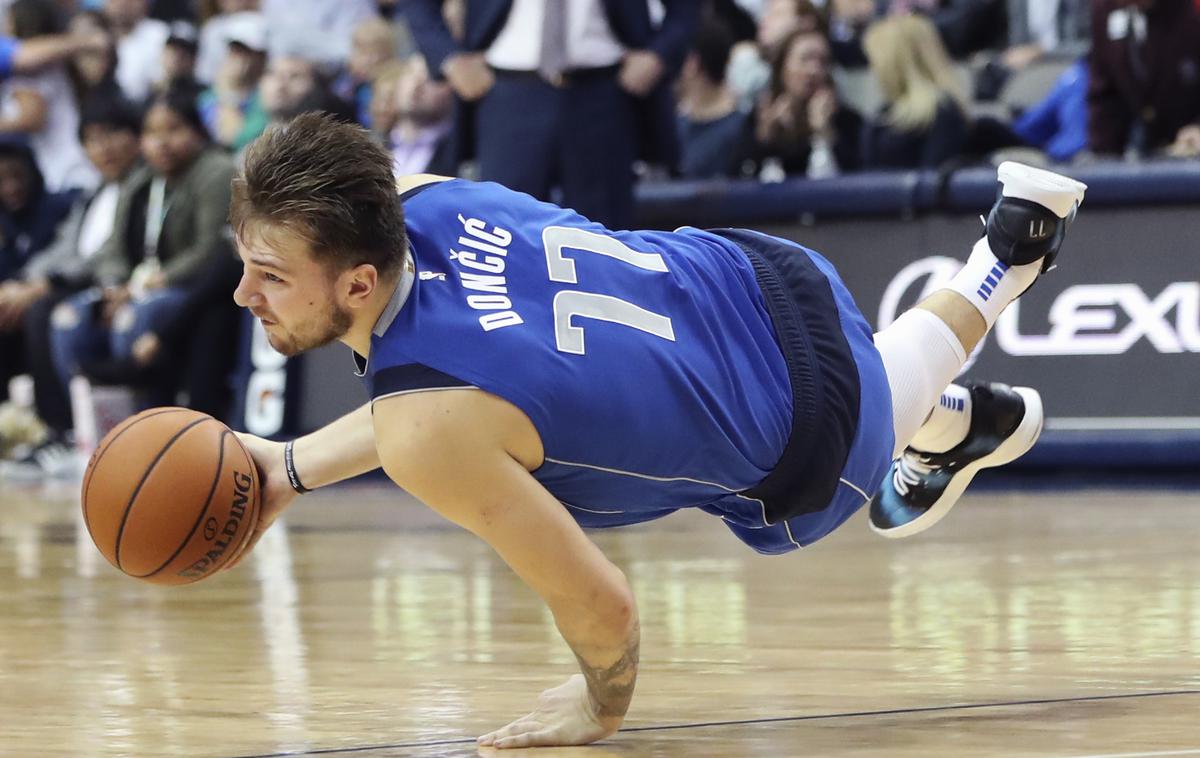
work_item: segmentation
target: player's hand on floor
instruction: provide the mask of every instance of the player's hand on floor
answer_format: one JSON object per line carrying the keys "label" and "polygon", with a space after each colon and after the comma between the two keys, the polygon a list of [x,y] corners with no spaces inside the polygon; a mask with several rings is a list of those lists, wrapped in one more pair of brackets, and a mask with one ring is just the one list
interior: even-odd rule
{"label": "player's hand on floor", "polygon": [[265,532],[290,504],[297,494],[288,481],[284,461],[284,443],[274,442],[246,433],[237,433],[238,437],[250,453],[257,465],[260,479],[259,513],[254,532],[243,550],[222,568],[228,569],[238,565],[250,552]]}
{"label": "player's hand on floor", "polygon": [[604,724],[596,714],[594,704],[588,693],[586,681],[582,675],[576,674],[561,686],[544,691],[539,697],[534,711],[500,729],[479,737],[477,741],[479,745],[500,748],[516,748],[538,746],[563,746],[584,745],[606,737],[615,732],[619,723]]}

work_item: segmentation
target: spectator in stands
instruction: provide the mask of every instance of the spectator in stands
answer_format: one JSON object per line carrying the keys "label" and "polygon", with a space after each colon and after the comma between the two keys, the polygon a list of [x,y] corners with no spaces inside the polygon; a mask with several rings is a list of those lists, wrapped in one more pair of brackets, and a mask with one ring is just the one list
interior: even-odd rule
{"label": "spectator in stands", "polygon": [[208,0],[207,9],[201,13],[202,25],[199,39],[196,72],[197,78],[205,83],[210,84],[215,81],[226,54],[230,38],[230,28],[239,26],[241,14],[248,13],[259,14],[259,0]]}
{"label": "spectator in stands", "polygon": [[1077,62],[1061,75],[1045,98],[1022,114],[1013,124],[1013,130],[1024,141],[1043,150],[1052,159],[1059,162],[1067,162],[1088,148],[1088,64],[1086,59]]}
{"label": "spectator in stands", "polygon": [[105,0],[104,10],[117,39],[118,61],[116,77],[126,96],[133,102],[141,102],[150,95],[154,84],[160,76],[161,53],[169,33],[167,24],[159,20],[148,18],[149,0]]}
{"label": "spectator in stands", "polygon": [[92,284],[91,270],[98,252],[113,230],[121,184],[139,162],[140,113],[126,101],[98,95],[84,105],[81,113],[80,138],[85,150],[104,181],[97,191],[80,195],[59,227],[52,243],[31,258],[15,279],[0,286],[0,332],[18,324],[24,346],[5,344],[3,349],[16,370],[22,370],[33,376],[36,411],[49,430],[48,438],[22,462],[34,474],[55,475],[69,459],[64,454],[72,424],[70,401],[55,369],[50,349],[50,319],[53,309],[68,297]]}
{"label": "spectator in stands", "polygon": [[771,62],[776,59],[784,42],[794,33],[800,31],[819,31],[824,35],[827,29],[823,13],[809,0],[768,0],[764,7],[755,41],[738,43],[732,51],[726,79],[737,98],[739,109],[745,111],[753,109],[760,96],[768,87],[771,77]]}
{"label": "spectator in stands", "polygon": [[830,39],[833,58],[837,65],[847,68],[861,68],[867,66],[868,62],[862,47],[862,38],[870,24],[878,17],[878,6],[875,0],[829,0],[829,14]]}
{"label": "spectator in stands", "polygon": [[[122,184],[112,234],[97,253],[93,270],[97,287],[67,299],[54,311],[51,342],[55,365],[64,385],[78,372],[102,384],[132,384],[144,387],[152,404],[173,403],[180,365],[179,355],[189,347],[191,331],[200,325],[194,319],[196,299],[207,304],[209,282],[232,260],[227,217],[234,163],[225,151],[212,144],[193,101],[171,91],[155,97],[144,118],[140,149],[147,165],[138,169]],[[209,363],[191,367],[190,382],[222,384],[223,360],[231,353],[227,344],[211,351]]]}
{"label": "spectator in stands", "polygon": [[363,126],[370,127],[371,93],[372,83],[384,65],[397,58],[397,34],[394,25],[381,18],[372,18],[361,23],[354,31],[352,49],[344,69],[335,80],[332,87],[333,92],[339,99],[353,105],[356,119]]}
{"label": "spectator in stands", "polygon": [[70,209],[74,193],[57,193],[46,190],[31,148],[19,142],[0,142],[0,293],[0,351],[5,357],[0,363],[0,401],[6,400],[8,380],[17,373],[19,366],[16,356],[21,352],[20,312],[15,306],[22,298],[20,278],[22,272],[32,257],[46,247],[54,238],[55,230]]}
{"label": "spectator in stands", "polygon": [[247,13],[236,16],[226,29],[229,39],[225,58],[211,87],[199,97],[200,113],[214,140],[219,144],[237,149],[246,144],[264,130],[267,117],[259,100],[258,87],[265,70],[267,59],[267,30],[264,18],[256,14]]}
{"label": "spectator in stands", "polygon": [[[916,12],[927,16],[933,23],[949,55],[956,59],[964,59],[974,53],[1002,48],[1005,44],[1006,14],[1006,0],[888,0],[888,10],[890,15],[905,15]],[[1041,3],[1047,3],[1051,0],[1035,0]]]}
{"label": "spectator in stands", "polygon": [[456,172],[451,135],[453,107],[453,93],[445,82],[432,80],[423,57],[416,53],[405,60],[386,63],[374,83],[371,107],[371,129],[392,153],[396,175],[420,173],[452,175]]}
{"label": "spectator in stands", "polygon": [[480,176],[547,200],[556,184],[562,191],[561,202],[612,228],[628,228],[633,222],[633,165],[638,156],[671,165],[678,159],[673,99],[669,84],[686,51],[700,9],[696,0],[665,0],[663,21],[656,28],[651,22],[649,5],[643,0],[621,0],[577,6],[589,9],[583,22],[569,35],[564,3],[467,3],[463,44],[453,40],[442,15],[442,0],[412,0],[404,6],[409,25],[432,70],[443,74],[461,100],[474,106],[461,111],[457,122],[470,156],[478,160]]}
{"label": "spectator in stands", "polygon": [[170,24],[170,33],[163,49],[162,60],[162,77],[155,88],[157,92],[175,90],[186,94],[196,100],[206,88],[195,77],[195,68],[197,53],[197,31],[193,25],[184,21],[175,21]]}
{"label": "spectator in stands", "polygon": [[36,72],[47,66],[63,62],[82,52],[104,50],[108,45],[108,41],[103,35],[68,33],[18,40],[9,35],[0,35],[0,82],[14,73],[30,74]]}
{"label": "spectator in stands", "polygon": [[373,0],[261,0],[260,7],[270,29],[269,52],[271,57],[296,53],[302,51],[305,57],[321,66],[333,68],[344,63],[351,55],[351,41],[354,30],[363,22],[378,15],[378,11]]}
{"label": "spectator in stands", "polygon": [[1090,0],[1006,0],[1008,46],[1001,59],[1010,70],[1018,70],[1050,52],[1064,58],[1074,59],[1086,54],[1090,46]]}
{"label": "spectator in stands", "polygon": [[[35,154],[47,187],[53,191],[74,188],[91,188],[98,182],[98,177],[86,157],[78,139],[78,112],[74,93],[63,64],[55,64],[35,74],[11,78],[0,84],[0,135],[20,135],[27,139]],[[61,29],[57,9],[50,0],[15,0],[7,10],[7,23],[16,38],[25,39],[59,33]]]}
{"label": "spectator in stands", "polygon": [[96,11],[83,11],[72,17],[69,27],[73,34],[98,35],[107,42],[103,47],[78,52],[67,62],[68,74],[75,89],[76,101],[80,108],[88,101],[99,98],[110,99],[125,98],[124,93],[116,79],[117,59],[116,41],[111,32],[106,15]]}
{"label": "spectator in stands", "polygon": [[747,114],[737,108],[736,98],[724,81],[733,41],[727,28],[716,20],[704,19],[697,31],[690,51],[685,59],[677,85],[681,155],[680,174],[683,178],[696,179],[739,175],[749,140]]}
{"label": "spectator in stands", "polygon": [[1089,93],[1089,130],[1091,150],[1097,153],[1148,155],[1162,151],[1179,157],[1200,156],[1200,14],[1190,0],[1095,0],[1094,8]]}
{"label": "spectator in stands", "polygon": [[859,169],[862,119],[858,113],[840,103],[830,73],[831,52],[827,39],[817,31],[796,31],[786,40],[773,62],[770,88],[761,100],[755,115],[756,152],[763,169],[759,177],[768,180],[780,178],[776,173],[780,168],[784,174],[822,178]]}
{"label": "spectator in stands", "polygon": [[8,282],[22,269],[33,255],[41,250],[52,240],[57,226],[69,209],[74,197],[74,192],[53,192],[46,187],[32,149],[21,140],[0,142],[0,281]]}
{"label": "spectator in stands", "polygon": [[313,111],[324,111],[344,121],[355,121],[352,105],[334,96],[326,79],[314,61],[297,54],[285,54],[272,59],[260,84],[260,99],[267,118],[267,125],[285,122],[304,112]]}
{"label": "spectator in stands", "polygon": [[1090,46],[1090,0],[1006,0],[1008,39],[1006,49],[988,58],[977,74],[975,96],[977,100],[987,101],[996,99],[1011,76],[1051,54],[1057,60],[1066,61],[1079,58],[1086,54]]}
{"label": "spectator in stands", "polygon": [[967,98],[932,22],[920,15],[892,16],[873,25],[865,36],[864,47],[885,101],[882,111],[866,130],[863,145],[863,162],[867,168],[935,168],[960,155],[966,147],[970,128],[965,106]]}

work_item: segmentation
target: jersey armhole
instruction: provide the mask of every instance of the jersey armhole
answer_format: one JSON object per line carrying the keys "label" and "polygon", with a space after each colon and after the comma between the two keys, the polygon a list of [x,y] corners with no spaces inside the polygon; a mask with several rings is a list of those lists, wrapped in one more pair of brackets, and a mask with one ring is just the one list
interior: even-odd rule
{"label": "jersey armhole", "polygon": [[371,385],[371,404],[388,397],[424,392],[459,389],[477,389],[476,385],[451,375],[421,364],[406,364],[381,369],[374,374]]}

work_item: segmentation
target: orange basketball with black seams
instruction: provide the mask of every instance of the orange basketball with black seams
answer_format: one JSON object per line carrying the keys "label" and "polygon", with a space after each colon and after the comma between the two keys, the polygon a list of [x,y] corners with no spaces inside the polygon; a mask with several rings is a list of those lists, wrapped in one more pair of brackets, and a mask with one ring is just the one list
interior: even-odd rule
{"label": "orange basketball with black seams", "polygon": [[205,578],[237,556],[245,546],[258,518],[260,485],[257,467],[237,436],[223,423],[207,415],[184,408],[153,408],[125,420],[104,437],[89,461],[82,485],[83,517],[91,538],[107,560],[127,575],[156,584],[185,584]]}

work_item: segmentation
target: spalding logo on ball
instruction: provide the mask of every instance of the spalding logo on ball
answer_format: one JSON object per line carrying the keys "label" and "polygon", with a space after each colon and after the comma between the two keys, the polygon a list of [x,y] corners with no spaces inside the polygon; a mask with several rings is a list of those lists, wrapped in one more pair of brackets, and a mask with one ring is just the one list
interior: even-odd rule
{"label": "spalding logo on ball", "polygon": [[82,486],[83,518],[94,543],[110,563],[129,576],[159,584],[185,584],[207,577],[239,555],[253,532],[258,517],[260,484],[256,464],[235,433],[215,418],[184,408],[153,408],[125,420],[103,438],[89,462]]}

